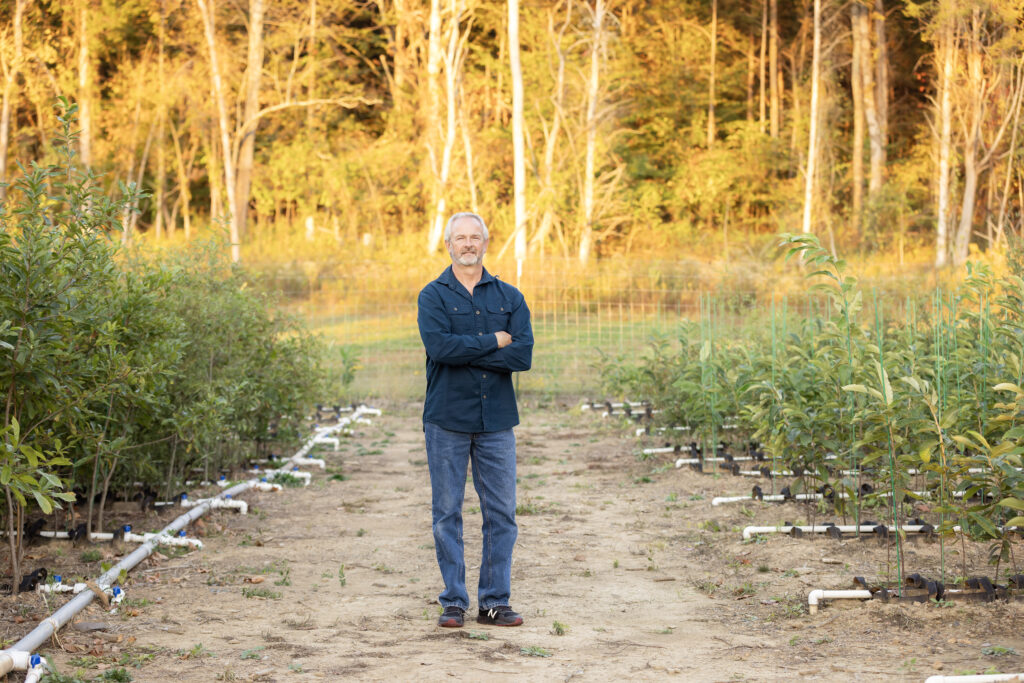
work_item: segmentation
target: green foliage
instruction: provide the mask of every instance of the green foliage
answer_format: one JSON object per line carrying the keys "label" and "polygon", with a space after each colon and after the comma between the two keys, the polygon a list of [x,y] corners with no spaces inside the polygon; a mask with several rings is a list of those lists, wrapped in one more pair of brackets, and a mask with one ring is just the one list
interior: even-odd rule
{"label": "green foliage", "polygon": [[[115,202],[103,192],[94,173],[76,163],[75,105],[60,100],[60,131],[54,142],[55,162],[49,166],[31,165],[11,185],[0,211],[0,472],[6,529],[19,531],[29,513],[47,514],[75,498],[72,488],[84,493],[89,502],[85,517],[96,528],[102,525],[102,511],[94,516],[93,499],[118,494],[128,500],[136,491],[134,481],[169,495],[180,488],[192,468],[215,469],[239,464],[274,431],[279,438],[298,435],[298,419],[323,388],[318,367],[322,345],[295,320],[278,312],[272,299],[254,292],[242,270],[228,263],[222,250],[198,242],[181,251],[148,258],[119,246],[120,226],[141,193],[126,185]],[[13,574],[18,575],[21,550],[19,534],[10,537]]]}
{"label": "green foliage", "polygon": [[[682,324],[678,347],[657,341],[650,355],[633,368],[606,366],[609,388],[652,400],[663,409],[667,424],[688,424],[698,441],[724,426],[725,416],[736,414],[733,453],[750,439],[761,442],[773,468],[795,471],[790,493],[824,492],[823,505],[859,521],[862,507],[887,507],[890,523],[902,524],[916,501],[925,497],[940,535],[991,541],[990,561],[995,566],[1012,561],[1012,527],[1024,527],[1024,388],[1024,279],[1014,273],[998,278],[986,268],[969,265],[965,283],[954,293],[938,290],[921,300],[908,299],[899,320],[886,324],[877,297],[870,313],[865,310],[863,293],[843,262],[822,248],[813,236],[784,236],[782,246],[808,268],[809,289],[826,296],[828,305],[797,321],[781,314],[751,333],[720,340],[708,334],[706,325]],[[872,483],[873,491],[861,491],[862,483]]]}

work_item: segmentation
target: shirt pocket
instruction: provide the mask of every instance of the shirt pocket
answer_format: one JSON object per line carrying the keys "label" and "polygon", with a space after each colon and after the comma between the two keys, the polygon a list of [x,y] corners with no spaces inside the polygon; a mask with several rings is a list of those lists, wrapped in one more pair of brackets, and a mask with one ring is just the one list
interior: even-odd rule
{"label": "shirt pocket", "polygon": [[509,302],[502,300],[488,302],[486,309],[488,329],[489,332],[505,331],[511,333],[509,328],[511,308]]}
{"label": "shirt pocket", "polygon": [[477,333],[474,321],[473,308],[471,304],[460,302],[455,303],[447,302],[446,305],[447,313],[451,322],[452,332],[459,335],[468,335]]}

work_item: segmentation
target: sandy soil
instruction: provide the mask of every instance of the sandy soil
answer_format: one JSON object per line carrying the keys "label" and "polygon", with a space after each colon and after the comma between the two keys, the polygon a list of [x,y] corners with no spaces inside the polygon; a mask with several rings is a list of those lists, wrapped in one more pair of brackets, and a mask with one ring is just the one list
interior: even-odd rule
{"label": "sandy soil", "polygon": [[[875,581],[887,574],[891,552],[874,541],[774,538],[743,544],[738,531],[745,525],[808,520],[811,508],[754,503],[711,508],[712,496],[748,492],[751,482],[727,476],[715,477],[635,458],[640,445],[628,427],[557,404],[524,406],[519,438],[520,532],[513,569],[513,605],[526,619],[520,628],[485,627],[468,620],[465,629],[436,628],[440,580],[434,557],[429,518],[429,483],[417,404],[393,405],[333,453],[324,453],[330,465],[308,488],[245,495],[253,506],[246,517],[218,511],[203,522],[205,550],[146,562],[132,573],[128,604],[112,616],[91,605],[78,620],[105,626],[96,632],[67,628],[48,651],[62,673],[91,678],[125,665],[136,681],[447,680],[451,678],[553,680],[789,680],[802,675],[831,680],[919,680],[936,673],[1024,670],[1023,603],[928,605],[865,603],[828,605],[812,618],[804,606],[810,588],[847,588],[856,574]],[[7,639],[19,637],[47,611],[37,595],[1,602]],[[479,548],[479,515],[473,486],[467,486],[466,542],[472,595]],[[937,575],[938,546],[918,542],[907,549],[907,570]],[[991,574],[981,546],[968,548],[971,572]]]}

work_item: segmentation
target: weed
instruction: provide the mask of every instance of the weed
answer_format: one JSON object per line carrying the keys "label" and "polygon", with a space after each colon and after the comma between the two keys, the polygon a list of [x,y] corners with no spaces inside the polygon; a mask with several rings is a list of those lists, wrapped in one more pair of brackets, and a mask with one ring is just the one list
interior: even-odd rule
{"label": "weed", "polygon": [[132,676],[125,668],[117,668],[105,671],[95,680],[102,681],[109,681],[119,683],[129,683],[134,680]]}
{"label": "weed", "polygon": [[787,569],[782,575],[787,578],[791,578],[799,576],[799,572],[794,569]]}
{"label": "weed", "polygon": [[751,582],[746,582],[732,589],[732,595],[738,598],[743,597],[748,597],[753,595],[756,593],[756,589]]}
{"label": "weed", "polygon": [[555,635],[559,636],[563,636],[568,632],[569,628],[564,624],[558,621],[554,621],[551,632]]}
{"label": "weed", "polygon": [[718,522],[715,520],[708,519],[710,520],[705,520],[699,525],[701,529],[712,532],[720,532],[721,528]]}
{"label": "weed", "polygon": [[291,586],[290,573],[290,569],[286,568],[282,573],[280,579],[274,582],[274,585],[281,586]]}
{"label": "weed", "polygon": [[282,597],[282,593],[263,587],[243,587],[242,591],[242,595],[247,598],[254,598],[279,599]]}
{"label": "weed", "polygon": [[619,568],[620,564],[618,559],[617,559],[613,561],[613,568]]}
{"label": "weed", "polygon": [[485,632],[479,632],[471,631],[468,636],[470,639],[486,641],[490,639],[490,635]]}
{"label": "weed", "polygon": [[240,657],[244,660],[262,660],[262,654],[259,654],[266,648],[263,646],[257,646],[257,647],[243,651]]}
{"label": "weed", "polygon": [[80,560],[85,563],[89,563],[98,561],[102,559],[102,554],[100,550],[96,549],[90,549],[83,552],[80,557]]}
{"label": "weed", "polygon": [[544,657],[552,657],[552,652],[538,646],[529,646],[520,648],[520,654],[527,656]]}
{"label": "weed", "polygon": [[667,495],[665,499],[665,502],[676,502],[678,499],[678,494],[675,492],[673,492]]}
{"label": "weed", "polygon": [[987,656],[998,657],[1017,654],[1013,647],[992,646],[982,647],[981,653]]}
{"label": "weed", "polygon": [[719,585],[708,579],[700,580],[694,582],[694,587],[700,592],[706,594],[704,595],[712,596],[717,592]]}
{"label": "weed", "polygon": [[189,659],[202,659],[200,658],[215,656],[211,652],[204,647],[201,643],[196,643],[188,650],[178,650],[176,653],[179,658],[188,660]]}
{"label": "weed", "polygon": [[765,564],[762,564],[758,565],[757,570],[760,573],[767,573],[771,571],[771,569],[769,565]]}
{"label": "weed", "polygon": [[286,472],[277,472],[269,481],[272,483],[278,484],[286,488],[296,488],[304,486],[305,480]]}
{"label": "weed", "polygon": [[345,565],[341,564],[338,570],[337,574],[340,587],[345,587],[347,582],[345,571]]}
{"label": "weed", "polygon": [[367,532],[364,528],[359,528],[356,533],[357,537],[363,537]]}
{"label": "weed", "polygon": [[795,646],[799,643],[800,639],[800,636],[796,635],[794,635],[789,639],[788,644],[791,646]]}

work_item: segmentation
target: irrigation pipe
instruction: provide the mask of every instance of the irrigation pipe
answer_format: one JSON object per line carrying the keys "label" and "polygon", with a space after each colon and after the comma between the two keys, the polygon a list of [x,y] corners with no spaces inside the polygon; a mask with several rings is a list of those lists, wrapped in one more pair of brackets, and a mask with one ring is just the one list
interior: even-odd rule
{"label": "irrigation pipe", "polygon": [[667,431],[690,431],[690,426],[676,426],[674,427],[660,427],[652,430],[650,427],[645,427],[637,428],[635,433],[636,437],[639,437],[653,433],[663,433]]}
{"label": "irrigation pipe", "polygon": [[[789,500],[800,501],[815,501],[827,498],[849,499],[854,496],[844,492],[836,492],[831,494],[811,493],[794,494],[788,496],[780,494],[764,495],[759,498],[751,494],[740,496],[716,497],[712,500],[712,506],[756,500],[767,502],[784,502]],[[911,491],[906,493],[928,500],[933,492],[927,491]],[[871,495],[880,498],[891,498],[891,492],[881,491],[864,494],[865,497]],[[964,491],[955,491],[950,494],[955,498],[964,498]]]}
{"label": "irrigation pipe", "polygon": [[[851,533],[857,532],[864,533],[872,533],[876,527],[881,525],[781,525],[777,526],[750,526],[743,528],[742,539],[749,539],[755,535],[774,533],[789,534],[795,529],[805,533],[828,533],[828,529],[836,529],[840,532]],[[904,532],[913,533],[934,531],[933,525],[903,525],[899,528]],[[896,529],[892,526],[886,526],[890,532]],[[959,531],[961,527],[955,526],[952,531]]]}
{"label": "irrigation pipe", "polygon": [[808,596],[808,604],[809,614],[813,615],[817,614],[819,601],[825,599],[872,599],[872,593],[868,590],[829,590],[817,589],[811,591]]}
{"label": "irrigation pipe", "polygon": [[[95,595],[91,589],[80,593],[40,623],[30,632],[8,648],[0,651],[0,676],[15,670],[29,670],[32,651],[40,647],[94,599]],[[101,590],[105,591],[116,583],[122,570],[128,572],[152,554],[163,536],[172,537],[211,509],[215,500],[229,498],[253,488],[260,482],[255,478],[231,487],[217,497],[196,505],[175,519],[156,534],[152,534],[145,542],[94,581]],[[311,437],[291,460],[305,455],[314,444]],[[353,413],[357,418],[360,414],[373,414],[380,415],[380,411],[361,406]],[[340,424],[333,427],[341,428]]]}

